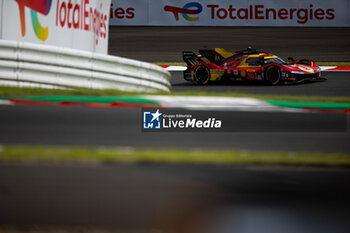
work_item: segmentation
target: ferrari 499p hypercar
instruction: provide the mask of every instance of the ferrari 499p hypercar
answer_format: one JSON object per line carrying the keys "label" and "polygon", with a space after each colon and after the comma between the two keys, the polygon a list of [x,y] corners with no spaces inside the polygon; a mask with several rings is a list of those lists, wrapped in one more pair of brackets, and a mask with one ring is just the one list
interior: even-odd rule
{"label": "ferrari 499p hypercar", "polygon": [[200,84],[206,84],[211,81],[220,80],[255,80],[264,81],[274,85],[281,83],[291,84],[306,81],[320,81],[326,79],[320,76],[320,69],[313,61],[306,59],[294,60],[292,57],[288,58],[289,63],[287,63],[275,55],[249,48],[248,49],[234,52],[229,52],[222,48],[216,48],[214,49],[200,49],[198,55],[191,51],[183,51],[183,60],[187,63],[187,68],[184,72],[184,79],[188,81],[194,81]]}

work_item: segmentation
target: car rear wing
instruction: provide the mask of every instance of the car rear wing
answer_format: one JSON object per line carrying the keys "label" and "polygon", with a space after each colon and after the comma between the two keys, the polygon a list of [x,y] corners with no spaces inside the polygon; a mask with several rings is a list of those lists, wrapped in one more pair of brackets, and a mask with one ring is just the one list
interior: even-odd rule
{"label": "car rear wing", "polygon": [[190,51],[183,51],[183,59],[186,63],[188,66],[192,66],[201,62],[203,62],[203,60],[197,56],[194,52]]}

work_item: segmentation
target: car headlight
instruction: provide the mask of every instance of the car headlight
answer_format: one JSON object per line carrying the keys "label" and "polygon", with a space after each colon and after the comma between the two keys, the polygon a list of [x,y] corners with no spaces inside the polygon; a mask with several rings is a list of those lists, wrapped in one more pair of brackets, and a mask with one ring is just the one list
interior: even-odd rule
{"label": "car headlight", "polygon": [[295,74],[304,74],[304,72],[300,71],[290,71],[290,73]]}
{"label": "car headlight", "polygon": [[321,70],[321,68],[319,66],[317,69],[317,72],[320,72]]}

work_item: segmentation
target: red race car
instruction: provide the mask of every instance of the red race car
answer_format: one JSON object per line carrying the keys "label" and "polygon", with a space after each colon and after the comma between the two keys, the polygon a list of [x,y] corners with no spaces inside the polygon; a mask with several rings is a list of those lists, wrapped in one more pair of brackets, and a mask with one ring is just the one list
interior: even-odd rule
{"label": "red race car", "polygon": [[[288,58],[289,63],[287,63],[275,55],[249,48],[248,49],[235,52],[229,52],[222,48],[217,48],[213,49],[203,49],[199,50],[199,55],[197,55],[191,51],[183,51],[183,59],[187,65],[187,70],[184,71],[184,79],[188,81],[195,81],[200,84],[206,84],[211,81],[220,80],[255,80],[264,81],[274,85],[281,83],[291,84],[306,81],[318,81],[327,80],[323,77],[320,77],[320,67],[316,65],[313,61],[307,59],[303,59],[295,61],[293,58]],[[204,57],[208,61],[203,60]]]}

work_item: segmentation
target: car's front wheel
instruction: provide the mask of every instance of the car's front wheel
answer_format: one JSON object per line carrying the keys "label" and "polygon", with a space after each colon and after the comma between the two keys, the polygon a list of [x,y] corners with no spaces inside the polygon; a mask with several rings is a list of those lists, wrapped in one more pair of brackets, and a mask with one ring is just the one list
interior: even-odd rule
{"label": "car's front wheel", "polygon": [[269,83],[273,85],[277,85],[280,82],[281,78],[281,72],[279,68],[275,66],[270,66],[266,68],[265,75],[266,79]]}
{"label": "car's front wheel", "polygon": [[210,72],[208,68],[202,65],[197,67],[196,68],[194,71],[194,78],[197,83],[202,84],[207,84],[209,82],[210,78]]}

